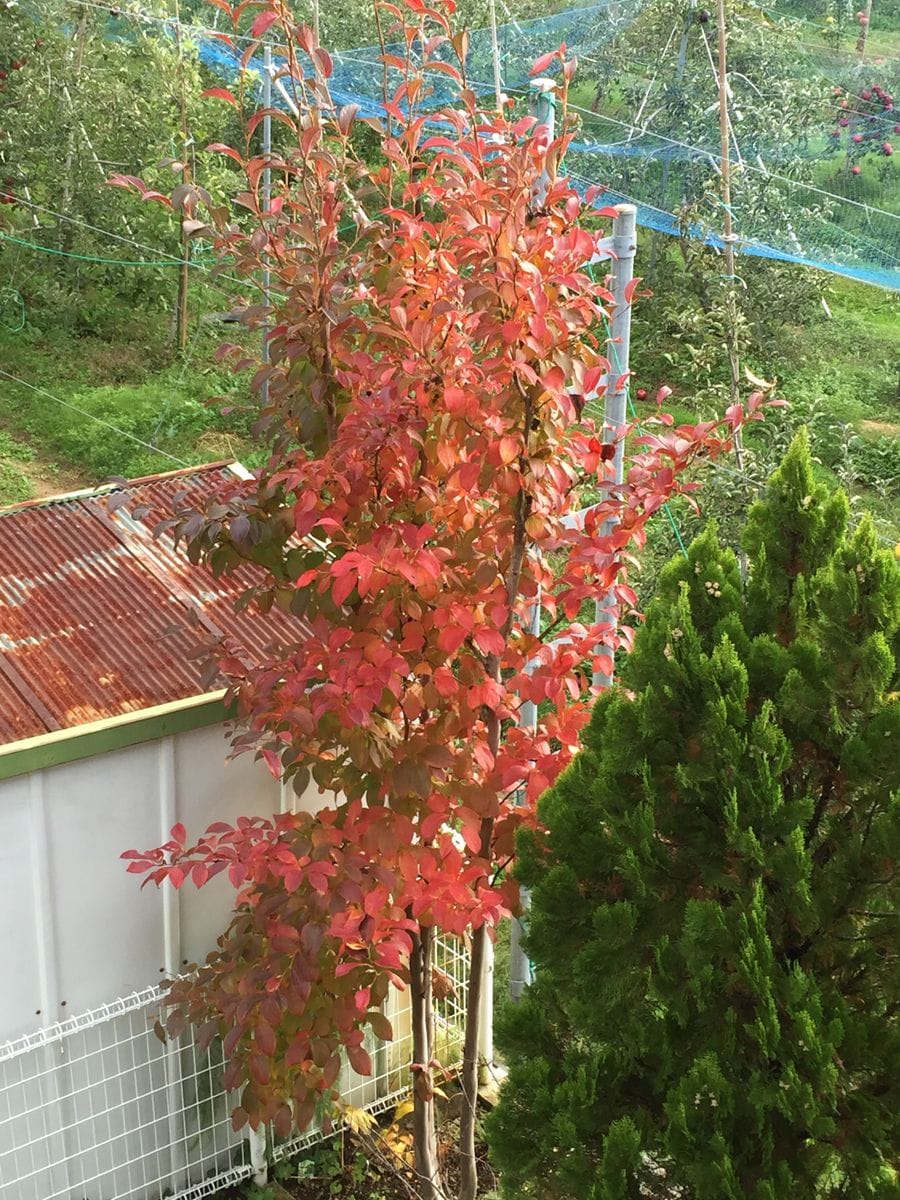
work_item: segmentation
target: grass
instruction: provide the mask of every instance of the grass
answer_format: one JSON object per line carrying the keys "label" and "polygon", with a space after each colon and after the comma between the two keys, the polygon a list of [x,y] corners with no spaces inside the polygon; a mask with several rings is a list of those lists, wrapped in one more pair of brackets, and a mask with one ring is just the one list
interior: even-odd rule
{"label": "grass", "polygon": [[213,350],[222,338],[221,326],[201,323],[192,332],[185,355],[173,355],[167,342],[168,324],[165,314],[149,312],[136,315],[123,307],[115,337],[28,325],[17,334],[0,328],[0,362],[4,371],[24,382],[16,383],[0,374],[0,423],[6,442],[0,441],[0,503],[29,498],[27,462],[40,458],[59,464],[67,478],[84,486],[102,482],[112,475],[137,476],[227,457],[253,462],[257,458],[246,415],[235,412],[226,418],[207,403],[211,396],[236,393],[243,383],[213,364]]}
{"label": "grass", "polygon": [[29,474],[22,468],[33,461],[35,456],[33,451],[27,444],[12,437],[0,429],[0,506],[19,502],[30,499],[33,493]]}
{"label": "grass", "polygon": [[[50,395],[0,379],[0,503],[14,503],[34,495],[96,484],[114,475],[136,476],[220,458],[238,458],[253,467],[261,458],[244,414],[223,415],[206,404],[217,393],[239,396],[247,381],[232,377],[213,364],[213,352],[225,331],[214,323],[200,323],[193,328],[186,355],[172,355],[167,314],[158,310],[134,311],[119,302],[104,322],[111,333],[81,333],[29,312],[25,329],[16,333],[0,328],[0,360],[4,370]],[[900,539],[900,297],[825,274],[748,260],[740,267],[752,285],[744,300],[750,323],[745,365],[766,378],[778,377],[779,389],[792,405],[788,415],[771,413],[764,433],[750,432],[748,446],[764,445],[781,422],[809,422],[823,473],[849,486],[860,504],[872,509],[886,538]],[[670,240],[657,267],[656,297],[638,302],[632,345],[635,388],[646,387],[652,397],[663,382],[675,389],[669,407],[684,421],[722,411],[727,393],[725,360],[713,313],[705,313],[691,297],[690,281]],[[646,274],[649,237],[644,236],[638,274]],[[830,319],[818,299],[822,295],[831,309]]]}

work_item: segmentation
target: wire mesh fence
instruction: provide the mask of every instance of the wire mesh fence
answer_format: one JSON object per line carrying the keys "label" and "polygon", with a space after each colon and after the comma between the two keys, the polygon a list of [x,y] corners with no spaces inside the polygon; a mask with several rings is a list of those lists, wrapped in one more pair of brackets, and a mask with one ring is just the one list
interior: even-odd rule
{"label": "wire mesh fence", "polygon": [[[0,1195],[5,1200],[197,1200],[249,1177],[255,1170],[248,1138],[232,1130],[230,1112],[234,1102],[223,1088],[224,1056],[217,1040],[206,1052],[195,1047],[190,1032],[162,1044],[152,1026],[162,1011],[164,992],[154,986],[0,1046]],[[408,995],[392,992],[387,1013],[396,1034],[392,1042],[369,1041],[374,1074],[364,1078],[346,1067],[339,1084],[345,1104],[377,1113],[389,1109],[408,1088],[410,1052]],[[459,1059],[465,1003],[466,949],[460,942],[440,941],[436,948],[438,1057],[449,1066]],[[303,1131],[277,1146],[273,1158],[283,1158],[322,1138],[320,1130]]]}

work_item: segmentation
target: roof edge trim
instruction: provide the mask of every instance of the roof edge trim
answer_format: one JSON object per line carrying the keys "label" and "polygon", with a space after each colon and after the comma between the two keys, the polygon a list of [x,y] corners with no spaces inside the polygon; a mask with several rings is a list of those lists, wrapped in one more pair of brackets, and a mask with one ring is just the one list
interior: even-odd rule
{"label": "roof edge trim", "polygon": [[224,702],[225,688],[215,691],[107,718],[87,724],[39,735],[0,746],[0,780],[7,779],[165,737],[224,722],[227,717]]}

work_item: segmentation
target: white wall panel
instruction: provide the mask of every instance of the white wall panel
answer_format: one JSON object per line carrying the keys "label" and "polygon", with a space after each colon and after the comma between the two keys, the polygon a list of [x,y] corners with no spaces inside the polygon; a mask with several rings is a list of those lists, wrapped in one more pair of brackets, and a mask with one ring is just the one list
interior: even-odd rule
{"label": "white wall panel", "polygon": [[41,864],[32,860],[39,854],[38,848],[33,847],[30,797],[32,784],[27,776],[0,783],[0,1041],[26,1034],[44,1022],[51,1023],[57,1018],[44,1012],[37,953],[38,935],[33,879]]}
{"label": "white wall panel", "polygon": [[228,920],[234,894],[226,878],[216,879],[199,892],[188,884],[176,896],[171,888],[141,887],[139,877],[127,873],[122,850],[155,848],[179,819],[193,836],[216,819],[232,820],[241,814],[269,816],[279,809],[279,787],[251,755],[227,763],[227,744],[221,727],[210,727],[115,751],[0,782],[0,1042],[157,983],[167,971],[178,971],[184,959],[201,962]]}

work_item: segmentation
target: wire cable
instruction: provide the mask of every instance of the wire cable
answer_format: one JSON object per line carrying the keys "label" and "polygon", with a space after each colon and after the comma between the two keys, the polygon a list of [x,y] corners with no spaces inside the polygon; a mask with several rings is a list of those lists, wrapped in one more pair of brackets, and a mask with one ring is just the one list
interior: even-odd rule
{"label": "wire cable", "polygon": [[[173,265],[182,265],[184,260],[176,255],[171,255],[157,248],[109,230],[59,212],[44,205],[18,198],[16,203],[52,216],[56,219],[76,225],[115,240],[163,257]],[[240,280],[232,276],[220,275],[219,277],[235,284],[241,288],[248,286],[260,289],[261,285],[250,278]],[[225,288],[211,280],[208,285],[228,295],[232,294],[229,289]],[[215,268],[198,264],[197,269],[211,275]]]}
{"label": "wire cable", "polygon": [[[15,245],[56,256],[90,263],[122,266],[165,267],[182,266],[186,263],[181,259],[152,260],[132,260],[89,256],[45,246],[35,242],[15,237],[0,230],[0,238]],[[198,265],[201,260],[197,259],[188,260],[187,265]]]}
{"label": "wire cable", "polygon": [[138,445],[170,460],[180,466],[189,466],[190,464],[152,444],[77,406],[49,392],[44,388],[28,383],[0,367],[0,375],[14,383],[46,398],[62,406],[90,419]]}
{"label": "wire cable", "polygon": [[[890,212],[828,191],[811,184],[784,176],[772,171],[764,170],[744,160],[744,169],[787,184],[814,192],[840,204],[847,204],[861,209],[870,214],[887,217],[900,222],[900,214]],[[625,129],[637,130],[643,135],[648,135],[665,142],[721,161],[720,156],[713,151],[672,138],[645,127],[640,128],[607,115],[595,113],[591,110],[570,103],[569,107],[574,111],[582,113],[598,121],[608,122]],[[525,89],[520,88],[515,90],[524,93]]]}

